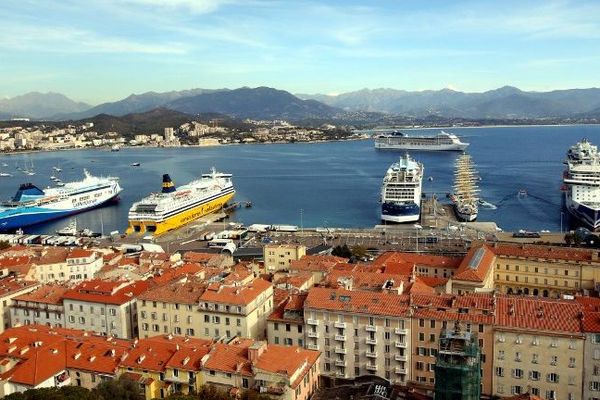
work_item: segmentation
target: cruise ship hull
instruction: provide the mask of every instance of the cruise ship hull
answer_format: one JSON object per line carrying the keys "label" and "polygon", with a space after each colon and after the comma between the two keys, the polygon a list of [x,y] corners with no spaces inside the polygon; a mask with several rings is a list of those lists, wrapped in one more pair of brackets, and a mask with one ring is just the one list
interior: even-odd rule
{"label": "cruise ship hull", "polygon": [[397,144],[381,142],[375,140],[375,148],[383,150],[402,150],[425,151],[464,151],[469,145],[465,143],[459,144],[421,145],[401,144]]}
{"label": "cruise ship hull", "polygon": [[407,203],[399,204],[391,202],[383,202],[382,207],[381,220],[386,222],[399,223],[415,222],[419,220],[420,216],[420,209],[419,205],[412,203]]}
{"label": "cruise ship hull", "polygon": [[216,198],[209,198],[195,206],[191,208],[164,219],[157,219],[129,218],[129,226],[126,232],[128,234],[149,234],[158,236],[172,230],[177,229],[198,219],[204,216],[219,210],[234,196],[235,191],[232,190],[222,193]]}
{"label": "cruise ship hull", "polygon": [[[58,203],[53,207],[24,207],[16,209],[6,209],[0,213],[0,232],[11,231],[21,228],[38,224],[66,217],[100,207],[110,202],[118,200],[120,189],[115,188],[112,194],[103,197],[77,208],[64,208],[64,204]],[[70,199],[67,202],[72,203]]]}
{"label": "cruise ship hull", "polygon": [[572,200],[568,195],[565,201],[565,205],[570,214],[573,215],[576,219],[584,224],[589,228],[594,231],[600,230],[600,208],[595,208],[584,205]]}

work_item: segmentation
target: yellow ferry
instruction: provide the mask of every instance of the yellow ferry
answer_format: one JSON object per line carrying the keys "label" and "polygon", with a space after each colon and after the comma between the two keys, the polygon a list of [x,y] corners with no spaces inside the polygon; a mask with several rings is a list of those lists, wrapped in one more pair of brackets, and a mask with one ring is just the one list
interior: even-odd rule
{"label": "yellow ferry", "polygon": [[221,209],[225,203],[233,197],[235,193],[230,174],[219,173],[213,168],[210,174],[203,174],[201,178],[191,182],[186,185],[176,188],[173,182],[168,174],[163,175],[162,191],[151,195],[133,204],[129,211],[127,234],[142,234],[159,235],[187,224],[203,216]]}

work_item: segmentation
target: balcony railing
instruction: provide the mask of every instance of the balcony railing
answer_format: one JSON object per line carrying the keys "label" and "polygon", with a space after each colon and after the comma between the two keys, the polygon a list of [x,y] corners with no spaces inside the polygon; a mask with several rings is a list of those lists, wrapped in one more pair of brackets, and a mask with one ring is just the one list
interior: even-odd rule
{"label": "balcony railing", "polygon": [[367,343],[365,344],[372,345],[376,345],[377,343],[377,339],[375,338],[366,338],[365,342]]}
{"label": "balcony railing", "polygon": [[319,325],[319,324],[318,320],[312,319],[307,319],[307,321],[306,321],[308,325]]}
{"label": "balcony railing", "polygon": [[346,354],[347,352],[346,348],[342,348],[336,347],[335,349],[335,353],[340,354]]}
{"label": "balcony railing", "polygon": [[404,335],[408,333],[408,330],[403,328],[395,328],[394,330],[395,334],[400,335]]}
{"label": "balcony railing", "polygon": [[335,362],[335,366],[344,367],[346,366],[346,361],[344,360],[336,360]]}
{"label": "balcony railing", "polygon": [[394,370],[395,373],[398,374],[406,374],[407,372],[408,371],[404,368],[398,367],[397,366]]}
{"label": "balcony railing", "polygon": [[374,325],[367,325],[366,327],[366,331],[371,332],[375,332],[377,331],[377,327]]}
{"label": "balcony railing", "polygon": [[334,322],[334,326],[335,328],[344,329],[346,328],[346,323],[344,322]]}
{"label": "balcony railing", "polygon": [[346,340],[346,336],[344,335],[335,335],[335,337],[334,337],[336,341],[344,341]]}
{"label": "balcony railing", "polygon": [[367,364],[366,367],[367,370],[372,371],[377,371],[377,365]]}
{"label": "balcony railing", "polygon": [[377,358],[377,352],[371,352],[367,351],[366,353],[366,357],[371,358]]}
{"label": "balcony railing", "polygon": [[398,348],[405,348],[407,347],[407,343],[405,342],[396,341],[395,343],[395,347]]}
{"label": "balcony railing", "polygon": [[311,338],[318,338],[319,336],[318,332],[314,331],[308,331],[308,337]]}
{"label": "balcony railing", "polygon": [[319,346],[316,344],[308,344],[307,347],[310,350],[319,350]]}
{"label": "balcony railing", "polygon": [[403,361],[407,361],[407,357],[406,355],[402,355],[396,354],[394,357],[395,360],[398,361],[402,362]]}

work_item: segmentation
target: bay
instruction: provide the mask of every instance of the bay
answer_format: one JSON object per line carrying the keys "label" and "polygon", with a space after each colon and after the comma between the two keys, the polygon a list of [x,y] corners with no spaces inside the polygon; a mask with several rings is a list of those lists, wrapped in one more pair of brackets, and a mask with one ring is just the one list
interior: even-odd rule
{"label": "bay", "polygon": [[[232,173],[237,192],[235,201],[252,201],[254,207],[237,209],[233,219],[244,223],[287,224],[309,227],[371,227],[379,223],[379,192],[383,176],[391,163],[397,160],[401,152],[374,150],[372,139],[361,141],[176,148],[125,148],[118,152],[99,149],[7,155],[0,156],[0,161],[9,164],[0,170],[12,173],[12,177],[0,178],[0,199],[7,199],[15,193],[20,183],[31,182],[42,188],[52,183],[48,177],[54,174],[53,165],[62,168],[61,179],[66,182],[82,178],[84,167],[93,174],[118,176],[124,189],[120,203],[77,215],[77,225],[99,231],[102,219],[105,233],[116,229],[123,232],[127,225],[127,213],[132,203],[152,192],[160,191],[162,173],[169,173],[177,185],[186,183],[215,166],[219,171]],[[600,145],[600,126],[587,125],[583,126],[548,126],[469,128],[446,128],[470,143],[468,151],[472,156],[482,179],[480,183],[483,199],[495,205],[496,209],[481,208],[479,221],[494,221],[505,230],[560,230],[561,216],[561,181],[564,157],[568,147],[584,137]],[[412,156],[425,165],[424,193],[436,193],[441,199],[451,189],[456,152],[413,152]],[[51,233],[67,224],[70,219],[64,219],[29,228],[24,231],[35,233]],[[15,167],[29,167],[33,164],[36,176],[26,176]],[[436,133],[430,130],[410,130],[411,134]],[[519,189],[526,189],[528,196],[518,196]],[[132,162],[139,162],[141,167],[130,167]]]}

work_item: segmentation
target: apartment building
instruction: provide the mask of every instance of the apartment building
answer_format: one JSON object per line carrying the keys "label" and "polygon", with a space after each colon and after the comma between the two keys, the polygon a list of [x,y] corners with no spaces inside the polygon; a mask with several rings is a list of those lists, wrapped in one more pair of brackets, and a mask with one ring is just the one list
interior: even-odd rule
{"label": "apartment building", "polygon": [[269,315],[267,321],[267,342],[273,344],[280,345],[304,347],[305,342],[304,319],[304,304],[307,296],[306,292],[301,294],[292,294]]}
{"label": "apartment building", "polygon": [[76,248],[69,251],[69,253],[66,258],[66,262],[68,269],[68,279],[72,282],[79,282],[94,278],[96,273],[103,267],[103,258],[101,254],[90,250]]}
{"label": "apartment building", "polygon": [[242,285],[236,283],[228,284],[214,282],[209,284],[200,297],[198,311],[202,327],[200,336],[208,338],[231,338],[235,336],[262,339],[266,338],[266,321],[273,309],[273,285],[259,277],[249,283]]}
{"label": "apartment building", "polygon": [[39,285],[39,283],[34,281],[28,281],[8,276],[0,279],[0,329],[4,330],[10,327],[11,319],[11,309],[12,299],[16,297],[30,292],[36,289]]}
{"label": "apartment building", "polygon": [[600,399],[600,298],[578,297],[576,299],[583,309],[582,331],[585,336],[583,373],[584,373],[582,386],[583,392],[583,400],[595,400]]}
{"label": "apartment building", "polygon": [[304,309],[306,348],[323,352],[320,368],[325,379],[339,378],[352,379],[364,375],[377,375],[394,383],[406,385],[410,379],[411,347],[411,326],[409,314],[409,296],[394,294],[386,292],[356,291],[341,289],[315,287],[308,292]]}
{"label": "apartment building", "polygon": [[10,309],[11,327],[34,324],[45,325],[51,327],[65,327],[65,316],[63,304],[63,296],[69,289],[67,285],[49,284],[41,286],[30,292],[14,297]]}
{"label": "apartment building", "polygon": [[197,391],[203,383],[200,372],[202,359],[211,349],[212,341],[201,339],[169,335],[162,335],[138,340],[129,352],[127,357],[122,360],[119,366],[119,372],[136,382],[143,388],[146,400],[158,398],[163,398],[176,393],[190,394]]}
{"label": "apartment building", "polygon": [[491,248],[496,255],[495,268],[495,287],[499,292],[509,294],[520,294],[556,298],[566,294],[571,295],[597,289],[596,283],[600,281],[600,262],[597,251],[588,249],[544,246],[532,245],[499,244]]}
{"label": "apartment building", "polygon": [[411,300],[412,312],[411,325],[411,386],[418,392],[428,395],[433,395],[436,382],[435,377],[435,367],[440,337],[444,331],[452,330],[458,322],[462,332],[476,334],[481,356],[480,372],[481,378],[481,393],[489,397],[492,393],[493,358],[492,357],[495,299],[492,295],[482,294],[465,294],[463,295],[412,295]]}
{"label": "apartment building", "polygon": [[471,247],[452,277],[448,281],[445,292],[459,295],[467,293],[490,292],[494,290],[494,275],[493,267],[496,256],[487,244],[480,244]]}
{"label": "apartment building", "polygon": [[0,397],[32,389],[58,387],[69,385],[81,386],[91,389],[104,379],[115,379],[118,365],[131,343],[127,341],[91,336],[82,331],[52,328],[41,325],[32,325],[8,329],[0,335],[0,358],[3,372],[0,376]]}
{"label": "apartment building", "polygon": [[498,296],[496,308],[493,353],[494,372],[493,379],[493,394],[499,396],[517,395],[527,392],[551,400],[578,400],[582,398],[585,338],[581,331],[582,308],[576,301],[556,300],[521,297],[510,297]]}
{"label": "apartment building", "polygon": [[139,336],[144,339],[161,333],[166,334],[185,335],[191,337],[197,337],[202,336],[202,330],[204,323],[198,310],[199,299],[204,292],[207,285],[203,280],[196,278],[189,278],[182,281],[178,281],[155,288],[138,296],[137,307],[137,315],[139,327]]}
{"label": "apartment building", "polygon": [[305,273],[308,272],[313,274],[314,278],[314,284],[319,283],[333,270],[343,268],[352,269],[352,265],[347,264],[348,260],[344,258],[330,255],[306,255],[299,259],[291,262],[290,261],[289,270],[291,274]]}
{"label": "apartment building", "polygon": [[299,259],[306,255],[306,247],[302,245],[286,244],[268,244],[263,247],[263,257],[265,270],[269,272],[274,272],[282,270],[288,270],[291,262]]}
{"label": "apartment building", "polygon": [[320,352],[294,347],[279,346],[249,339],[234,338],[230,343],[219,343],[215,344],[208,355],[203,359],[202,380],[206,383],[229,391],[233,390],[237,393],[244,390],[253,390],[281,400],[308,400],[318,387],[319,367]]}
{"label": "apartment building", "polygon": [[121,338],[133,338],[138,336],[138,328],[136,298],[150,288],[150,283],[146,281],[131,282],[127,281],[112,281],[90,280],[79,284],[72,289],[64,293],[63,298],[65,317],[65,324],[67,328],[88,330],[103,335]]}
{"label": "apartment building", "polygon": [[371,264],[382,272],[390,274],[398,274],[408,276],[414,274],[421,277],[430,277],[443,279],[447,279],[452,277],[462,262],[463,257],[453,257],[433,255],[421,253],[385,252],[374,260]]}

